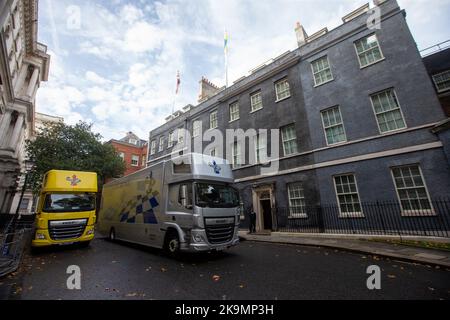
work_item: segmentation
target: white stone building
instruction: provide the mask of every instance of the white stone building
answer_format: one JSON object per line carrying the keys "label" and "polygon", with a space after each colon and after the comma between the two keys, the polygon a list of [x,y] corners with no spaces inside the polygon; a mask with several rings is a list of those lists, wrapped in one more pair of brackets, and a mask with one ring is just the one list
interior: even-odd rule
{"label": "white stone building", "polygon": [[35,97],[41,81],[47,81],[48,77],[50,57],[46,52],[48,47],[37,42],[38,10],[38,0],[1,0],[0,5],[0,213],[10,212],[13,199],[18,189],[18,183],[21,175],[24,171],[25,145],[25,140],[33,136],[35,124]]}

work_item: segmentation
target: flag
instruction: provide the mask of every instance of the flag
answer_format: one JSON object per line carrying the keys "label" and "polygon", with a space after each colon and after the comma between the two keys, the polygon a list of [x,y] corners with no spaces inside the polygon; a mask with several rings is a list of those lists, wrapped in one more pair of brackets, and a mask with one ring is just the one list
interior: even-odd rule
{"label": "flag", "polygon": [[176,94],[178,94],[180,83],[180,75],[179,71],[177,71],[177,75],[176,86]]}
{"label": "flag", "polygon": [[227,53],[228,49],[228,34],[226,30],[224,33],[224,52]]}

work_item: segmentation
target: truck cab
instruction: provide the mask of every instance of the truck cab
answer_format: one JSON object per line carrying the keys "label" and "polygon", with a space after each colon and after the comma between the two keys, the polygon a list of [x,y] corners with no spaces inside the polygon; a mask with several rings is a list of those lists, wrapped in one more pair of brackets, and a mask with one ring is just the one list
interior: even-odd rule
{"label": "truck cab", "polygon": [[98,190],[97,181],[97,174],[93,172],[70,171],[64,170],[50,170],[45,174],[39,198],[36,215],[36,230],[32,242],[32,247],[40,247],[54,245],[61,245],[79,242],[86,246],[90,243],[94,236],[94,226],[96,218],[96,194]]}

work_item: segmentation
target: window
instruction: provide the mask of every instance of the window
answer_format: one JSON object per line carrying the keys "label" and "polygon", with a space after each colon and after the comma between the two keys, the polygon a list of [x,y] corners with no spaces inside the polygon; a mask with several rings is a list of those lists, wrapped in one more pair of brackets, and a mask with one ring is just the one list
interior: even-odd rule
{"label": "window", "polygon": [[124,152],[119,152],[119,158],[120,156],[123,161],[124,161],[125,156]]}
{"label": "window", "polygon": [[174,142],[174,133],[172,130],[170,133],[169,131],[168,140],[168,148],[172,147]]}
{"label": "window", "polygon": [[267,160],[267,154],[266,150],[267,146],[266,135],[259,134],[256,138],[255,149],[256,159],[256,163],[265,163]]}
{"label": "window", "polygon": [[328,145],[331,145],[337,143],[346,141],[346,136],[341,115],[340,110],[338,106],[330,108],[321,112],[323,126],[325,131],[326,141]]}
{"label": "window", "polygon": [[151,155],[155,154],[156,150],[156,140],[152,140],[151,142],[151,146],[150,153]]}
{"label": "window", "polygon": [[146,164],[146,156],[144,156],[146,155],[142,156],[142,166],[145,166]]}
{"label": "window", "polygon": [[21,202],[20,203],[20,207],[19,207],[21,211],[25,211],[28,210],[29,202],[30,204],[30,199],[28,198],[23,198]]}
{"label": "window", "polygon": [[296,183],[292,183],[288,184],[289,211],[289,217],[296,218],[307,218],[306,212],[304,192],[301,182]]}
{"label": "window", "polygon": [[396,167],[391,169],[392,174],[403,214],[433,214],[432,206],[426,186],[419,165],[409,165],[408,166]]}
{"label": "window", "polygon": [[437,74],[433,75],[432,77],[435,84],[436,88],[439,93],[450,89],[450,70],[447,70],[447,71]]}
{"label": "window", "polygon": [[362,211],[357,188],[355,176],[352,174],[347,174],[345,175],[334,176],[334,181],[336,190],[337,198],[341,216],[362,216]]}
{"label": "window", "polygon": [[202,121],[200,120],[195,120],[193,123],[193,125],[192,136],[195,137],[199,136],[201,133],[202,125]]}
{"label": "window", "polygon": [[184,142],[184,128],[182,127],[180,128],[178,128],[177,133],[178,138],[178,142],[179,144],[183,144]]}
{"label": "window", "polygon": [[250,95],[251,103],[251,112],[253,112],[263,108],[262,100],[262,96],[260,91]]}
{"label": "window", "polygon": [[165,140],[164,136],[161,136],[159,140],[159,147],[158,151],[160,152],[164,150],[164,144]]}
{"label": "window", "polygon": [[213,129],[218,127],[218,119],[217,110],[216,110],[210,113],[210,129]]}
{"label": "window", "polygon": [[297,151],[297,142],[296,138],[295,125],[291,124],[281,128],[282,139],[283,149],[283,153],[285,156],[296,153]]}
{"label": "window", "polygon": [[279,101],[286,98],[290,97],[290,91],[289,84],[286,78],[282,80],[275,83],[276,97],[276,101]]}
{"label": "window", "polygon": [[229,108],[230,114],[230,122],[233,121],[238,120],[239,118],[239,106],[238,102],[233,102],[235,103],[230,104]]}
{"label": "window", "polygon": [[90,211],[95,210],[96,206],[95,198],[95,194],[86,193],[70,194],[58,194],[55,193],[51,194],[47,194],[45,197],[44,203],[42,211],[47,213],[68,212],[77,212]]}
{"label": "window", "polygon": [[132,144],[136,145],[137,144],[137,140],[132,138],[130,138],[129,141],[130,144]]}
{"label": "window", "polygon": [[333,80],[333,77],[327,56],[324,56],[312,62],[311,65],[314,79],[314,83],[316,87],[317,86]]}
{"label": "window", "polygon": [[139,156],[137,155],[132,155],[131,164],[133,166],[138,166],[139,164]]}
{"label": "window", "polygon": [[373,109],[375,113],[380,133],[383,133],[404,128],[407,127],[406,126],[394,89],[389,89],[382,92],[372,95],[371,94],[371,98]]}
{"label": "window", "polygon": [[355,46],[357,53],[360,65],[361,68],[370,65],[383,59],[384,58],[381,51],[377,38],[375,34],[368,36],[359,40],[355,42]]}
{"label": "window", "polygon": [[240,167],[242,163],[241,162],[241,145],[236,140],[233,144],[232,149],[232,164],[233,168]]}

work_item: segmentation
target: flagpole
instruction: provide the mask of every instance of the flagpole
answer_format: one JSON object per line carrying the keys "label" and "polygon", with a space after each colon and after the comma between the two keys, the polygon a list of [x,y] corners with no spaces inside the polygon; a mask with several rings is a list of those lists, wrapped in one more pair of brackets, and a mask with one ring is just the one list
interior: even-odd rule
{"label": "flagpole", "polygon": [[180,74],[178,69],[177,71],[177,76],[176,85],[176,89],[173,102],[172,111],[172,115],[173,115],[175,107],[176,99],[178,94],[180,83]]}
{"label": "flagpole", "polygon": [[224,46],[225,70],[225,77],[226,87],[228,87],[228,35],[226,29],[224,32]]}

